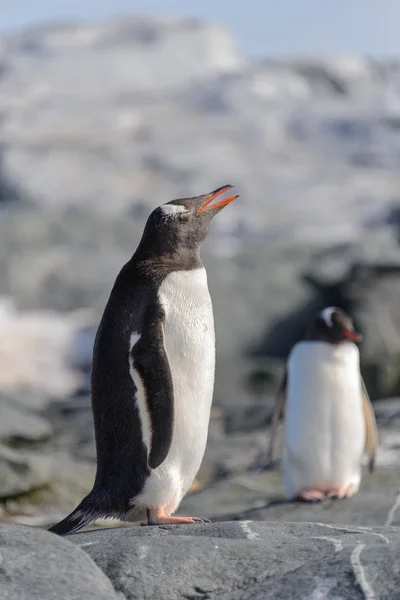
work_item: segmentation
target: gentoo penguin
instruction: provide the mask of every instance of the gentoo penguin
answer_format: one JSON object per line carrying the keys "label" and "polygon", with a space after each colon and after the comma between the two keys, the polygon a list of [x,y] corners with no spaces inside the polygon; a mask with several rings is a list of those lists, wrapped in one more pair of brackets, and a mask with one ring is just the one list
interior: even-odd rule
{"label": "gentoo penguin", "polygon": [[298,499],[306,501],[320,501],[327,497],[345,498],[351,496],[359,490],[364,452],[368,454],[370,472],[374,469],[378,438],[374,412],[360,370],[359,350],[355,343],[361,340],[361,336],[356,332],[351,318],[343,311],[335,307],[328,307],[321,311],[311,326],[304,339],[295,345],[289,355],[274,410],[270,437],[269,460],[273,459],[273,445],[279,416],[285,404],[283,455],[282,468],[286,499]]}
{"label": "gentoo penguin", "polygon": [[134,255],[119,273],[112,290],[97,332],[93,353],[91,387],[97,454],[97,471],[93,489],[73,512],[49,530],[61,535],[75,531],[101,517],[112,517],[130,521],[147,512],[147,524],[195,523],[201,519],[170,516],[175,512],[198,472],[206,446],[214,382],[215,356],[215,341],[213,313],[206,272],[200,257],[200,247],[208,232],[211,221],[220,210],[239,196],[234,195],[212,202],[233,186],[226,185],[210,193],[197,197],[174,200],[155,209],[148,218],[141,241]]}

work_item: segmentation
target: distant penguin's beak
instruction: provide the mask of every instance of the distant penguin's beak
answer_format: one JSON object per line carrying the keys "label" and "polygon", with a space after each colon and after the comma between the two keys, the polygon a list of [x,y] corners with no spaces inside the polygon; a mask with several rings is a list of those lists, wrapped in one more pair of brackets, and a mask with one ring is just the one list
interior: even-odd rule
{"label": "distant penguin's beak", "polygon": [[205,210],[215,209],[217,208],[221,208],[225,206],[240,196],[238,195],[233,195],[219,201],[214,204],[211,204],[214,199],[220,196],[225,192],[235,187],[231,185],[226,185],[217,189],[206,196],[206,200],[200,207],[197,212],[197,216]]}
{"label": "distant penguin's beak", "polygon": [[342,330],[342,335],[346,338],[353,342],[359,342],[363,339],[362,335],[353,330],[345,329]]}

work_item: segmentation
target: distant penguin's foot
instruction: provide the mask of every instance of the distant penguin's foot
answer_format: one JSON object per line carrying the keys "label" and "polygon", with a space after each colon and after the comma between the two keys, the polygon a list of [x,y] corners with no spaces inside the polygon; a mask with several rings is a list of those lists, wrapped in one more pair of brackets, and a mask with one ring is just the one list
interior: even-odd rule
{"label": "distant penguin's foot", "polygon": [[352,485],[341,486],[332,488],[328,490],[326,494],[328,498],[337,499],[341,499],[345,498],[350,497],[355,493],[355,489],[353,485],[351,484]]}
{"label": "distant penguin's foot", "polygon": [[166,515],[163,508],[156,509],[151,509],[147,510],[147,515],[148,519],[147,523],[141,524],[150,526],[170,524],[185,524],[206,523],[210,523],[210,520],[201,518],[193,517],[177,517]]}
{"label": "distant penguin's foot", "polygon": [[298,500],[300,500],[306,502],[320,502],[325,499],[326,496],[325,493],[319,490],[315,489],[306,489],[299,491],[297,495]]}

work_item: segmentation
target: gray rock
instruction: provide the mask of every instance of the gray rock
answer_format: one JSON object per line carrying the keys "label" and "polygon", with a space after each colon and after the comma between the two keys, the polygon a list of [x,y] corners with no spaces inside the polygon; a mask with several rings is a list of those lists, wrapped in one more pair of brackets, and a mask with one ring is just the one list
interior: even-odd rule
{"label": "gray rock", "polygon": [[[88,414],[86,401],[84,410],[80,409],[80,419],[76,418],[70,422],[64,418],[61,423],[53,417],[69,404],[62,405],[59,399],[53,404],[48,405],[45,411],[38,411],[47,418],[37,415],[20,403],[20,396],[0,393],[0,514],[3,510],[5,518],[20,518],[40,516],[42,510],[48,511],[57,506],[67,509],[74,507],[91,486],[94,474],[93,451],[89,460],[84,460],[84,454],[90,454],[87,445],[94,446],[92,413],[85,423],[81,413]],[[29,396],[23,396],[24,403],[29,406]]]}
{"label": "gray rock", "polygon": [[377,401],[374,406],[374,410],[376,418],[378,425],[387,425],[398,426],[400,423],[400,397],[394,398],[390,398]]}
{"label": "gray rock", "polygon": [[50,447],[67,452],[78,458],[87,459],[92,462],[96,460],[96,453],[94,435],[93,415],[91,409],[90,396],[83,395],[75,397],[63,402],[53,403],[44,413],[47,419],[52,423],[55,431],[55,435]]}
{"label": "gray rock", "polygon": [[[12,523],[19,523],[27,525],[43,525],[48,526],[58,521],[74,509],[93,486],[95,471],[94,465],[74,458],[67,454],[59,452],[51,452],[49,448],[46,455],[31,454],[27,469],[31,468],[33,461],[33,466],[42,469],[42,482],[40,486],[32,486],[31,490],[26,490],[22,484],[16,488],[16,493],[4,498],[1,504],[3,508],[1,521]],[[28,470],[26,478],[30,481],[35,473]],[[43,466],[47,469],[44,473]]]}
{"label": "gray rock", "polygon": [[251,431],[257,429],[263,428],[271,420],[272,410],[271,402],[266,402],[266,398],[262,398],[259,402],[243,406],[237,405],[228,406],[225,411],[226,427],[226,433]]}
{"label": "gray rock", "polygon": [[61,598],[68,600],[117,600],[117,596],[110,581],[88,555],[82,550],[68,541],[38,528],[34,528],[17,525],[0,525],[0,548],[1,560],[0,597],[4,600],[55,600]]}
{"label": "gray rock", "polygon": [[219,520],[229,520],[274,501],[283,499],[283,492],[280,474],[276,471],[265,473],[239,473],[210,484],[204,489],[188,494],[183,500],[179,508],[178,515],[191,515]]}
{"label": "gray rock", "polygon": [[346,600],[370,598],[394,600],[398,591],[398,562],[400,558],[400,534],[398,529],[390,527],[373,528],[341,527],[310,523],[267,523],[244,521],[191,526],[168,526],[152,528],[133,527],[69,535],[68,540],[84,549],[124,595],[127,600],[148,600],[200,598],[231,600],[260,600],[276,598],[299,600],[307,598],[339,598]]}
{"label": "gray rock", "polygon": [[257,462],[265,447],[267,439],[266,433],[262,431],[248,433],[238,433],[232,434],[218,440],[209,440],[206,449],[204,457],[198,474],[196,478],[204,484],[210,483],[218,479],[230,476],[236,473],[242,473],[253,467]]}
{"label": "gray rock", "polygon": [[27,451],[21,451],[13,450],[0,444],[0,499],[16,496],[38,488],[48,483],[52,478],[54,470],[54,462],[52,458]]}
{"label": "gray rock", "polygon": [[30,414],[34,414],[37,416],[52,403],[53,399],[43,393],[39,393],[29,392],[25,393],[19,392],[11,392],[3,390],[0,390],[0,406],[4,403],[12,404],[21,408]]}
{"label": "gray rock", "polygon": [[42,418],[32,413],[19,404],[16,398],[4,394],[0,394],[0,442],[15,444],[38,442],[44,441],[50,437],[52,433],[52,429],[50,424]]}

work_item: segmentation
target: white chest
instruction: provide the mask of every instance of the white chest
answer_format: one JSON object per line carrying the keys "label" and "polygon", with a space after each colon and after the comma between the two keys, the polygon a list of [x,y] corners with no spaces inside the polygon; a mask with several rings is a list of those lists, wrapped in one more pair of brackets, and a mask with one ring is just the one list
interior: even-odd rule
{"label": "white chest", "polygon": [[286,436],[289,441],[302,437],[305,443],[308,436],[330,439],[335,436],[339,439],[354,429],[362,419],[362,403],[358,348],[353,344],[341,344],[337,346],[322,342],[301,342],[295,346],[288,360],[288,382],[286,420]]}
{"label": "white chest", "polygon": [[212,305],[207,283],[207,277],[205,268],[194,270],[172,272],[163,282],[159,290],[159,299],[165,313],[165,319],[164,326],[166,347],[173,378],[175,396],[186,387],[186,393],[191,388],[198,398],[204,388],[209,394],[210,380],[214,378],[215,354],[215,338]]}
{"label": "white chest", "polygon": [[172,272],[159,288],[159,299],[165,313],[164,331],[166,348],[172,375],[174,391],[175,415],[174,435],[169,457],[170,461],[180,464],[180,468],[188,475],[192,469],[198,469],[205,450],[213,391],[215,366],[215,338],[212,306],[207,284],[207,277],[205,268],[195,270]]}
{"label": "white chest", "polygon": [[347,396],[355,393],[360,396],[360,377],[359,354],[358,348],[354,344],[346,343],[335,345],[323,342],[301,342],[294,347],[290,355],[288,363],[289,387],[289,395],[297,398],[297,405],[304,401],[308,405],[311,401],[317,404],[324,404],[324,400],[339,402],[343,393]]}

